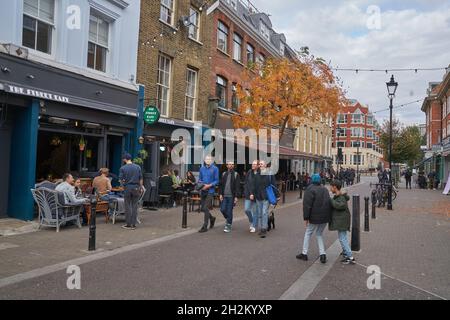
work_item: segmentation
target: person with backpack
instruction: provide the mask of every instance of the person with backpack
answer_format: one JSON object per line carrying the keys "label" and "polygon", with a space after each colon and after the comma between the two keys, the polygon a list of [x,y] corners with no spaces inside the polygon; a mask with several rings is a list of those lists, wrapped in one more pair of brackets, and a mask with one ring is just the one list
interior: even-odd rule
{"label": "person with backpack", "polygon": [[356,264],[355,260],[352,254],[347,235],[347,232],[350,231],[351,217],[348,205],[350,198],[342,189],[342,181],[336,180],[331,183],[330,191],[335,195],[331,199],[332,212],[331,213],[331,220],[329,224],[329,231],[338,231],[338,237],[343,251],[342,254],[344,258],[341,262],[344,264]]}
{"label": "person with backpack", "polygon": [[227,164],[227,171],[224,172],[221,179],[219,187],[219,196],[221,204],[220,208],[221,212],[226,220],[224,231],[226,233],[230,233],[231,231],[233,219],[233,211],[234,207],[237,203],[240,192],[240,177],[238,173],[234,170],[234,163],[230,161]]}
{"label": "person with backpack", "polygon": [[[255,176],[253,184],[253,192],[250,197],[256,200],[256,208],[257,216],[256,223],[254,220],[255,227],[260,229],[258,234],[261,238],[265,238],[267,234],[268,222],[269,199],[267,189],[272,186],[276,185],[275,177],[270,171],[267,167],[266,162],[261,160],[259,163],[259,169]],[[271,187],[272,191],[273,191],[276,198],[279,198],[279,194],[275,187]]]}
{"label": "person with backpack", "polygon": [[312,184],[305,191],[303,202],[303,216],[306,228],[304,239],[302,252],[295,257],[298,259],[306,261],[308,260],[307,252],[308,253],[310,238],[315,231],[319,248],[320,256],[320,263],[326,263],[326,253],[322,235],[325,228],[330,221],[331,211],[330,197],[327,189],[321,185],[321,179],[319,174],[314,174],[311,179]]}

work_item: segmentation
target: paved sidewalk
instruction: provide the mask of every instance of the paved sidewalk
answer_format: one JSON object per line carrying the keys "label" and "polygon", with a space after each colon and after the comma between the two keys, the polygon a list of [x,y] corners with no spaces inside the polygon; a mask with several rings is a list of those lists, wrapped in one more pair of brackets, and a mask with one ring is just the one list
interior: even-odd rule
{"label": "paved sidewalk", "polygon": [[[35,232],[11,236],[0,236],[0,279],[39,268],[90,255],[87,251],[88,246],[89,228],[85,227],[79,229],[75,226],[69,226],[56,233],[54,228],[45,228]],[[203,222],[203,213],[193,212],[188,212],[188,228],[183,230],[181,226],[182,218],[182,206],[175,208],[154,211],[144,210],[139,214],[142,224],[134,231],[125,230],[120,227],[125,223],[121,220],[117,220],[115,225],[105,223],[104,215],[97,215],[97,230],[96,234],[97,251],[112,250],[126,246],[143,242],[190,230],[199,230]],[[299,192],[288,192],[286,196],[286,206],[292,205],[299,202]],[[247,219],[243,209],[243,199],[234,210],[235,220]],[[216,224],[217,228],[221,228],[225,220],[217,207],[211,212],[218,218]],[[21,223],[22,222],[9,220],[8,225]],[[281,203],[279,208],[284,207]]]}
{"label": "paved sidewalk", "polygon": [[[448,247],[450,242],[450,197],[444,196],[441,191],[420,190],[416,189],[410,190],[400,189],[399,194],[393,205],[394,210],[377,209],[377,220],[370,220],[370,233],[361,232],[361,252],[355,254],[358,264],[353,266],[344,266],[338,261],[322,280],[308,299],[450,299],[450,251]],[[379,266],[382,274],[380,290],[368,290],[367,285],[367,279],[371,274],[367,274],[367,267],[372,265]],[[366,184],[361,193],[361,198],[369,194],[370,190]],[[361,226],[363,231],[364,221],[364,212],[361,212]],[[360,208],[364,210],[363,200]]]}

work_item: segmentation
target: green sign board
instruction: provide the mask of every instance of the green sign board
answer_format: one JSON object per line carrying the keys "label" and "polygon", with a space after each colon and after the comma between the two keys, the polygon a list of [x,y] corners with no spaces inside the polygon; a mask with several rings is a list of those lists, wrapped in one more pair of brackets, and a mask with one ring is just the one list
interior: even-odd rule
{"label": "green sign board", "polygon": [[160,113],[158,109],[154,106],[147,106],[144,112],[144,119],[145,123],[149,124],[153,124],[157,122],[160,118]]}

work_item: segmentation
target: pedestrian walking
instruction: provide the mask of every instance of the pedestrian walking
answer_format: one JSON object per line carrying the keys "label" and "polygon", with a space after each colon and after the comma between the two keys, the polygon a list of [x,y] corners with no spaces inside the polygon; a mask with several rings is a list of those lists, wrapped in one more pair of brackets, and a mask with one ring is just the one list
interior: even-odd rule
{"label": "pedestrian walking", "polygon": [[302,252],[295,258],[307,261],[308,259],[307,253],[308,253],[310,239],[313,233],[315,232],[319,248],[320,258],[321,263],[326,263],[326,253],[322,235],[325,228],[330,221],[331,211],[330,197],[327,189],[320,184],[321,182],[320,175],[316,174],[312,176],[312,183],[305,191],[303,202],[303,217],[305,222],[306,230],[305,232]]}
{"label": "pedestrian walking", "polygon": [[141,167],[135,164],[133,164],[131,160],[132,158],[130,154],[125,154],[123,158],[124,164],[120,169],[119,179],[124,188],[124,202],[125,208],[126,224],[122,228],[129,230],[133,230],[136,229],[136,225],[138,212],[138,202],[141,195],[142,194],[143,178]]}
{"label": "pedestrian walking", "polygon": [[204,165],[200,168],[199,177],[199,181],[202,185],[201,192],[201,209],[204,214],[204,222],[202,228],[198,231],[201,233],[208,231],[208,222],[211,230],[214,226],[216,219],[211,213],[210,211],[211,210],[215,192],[215,188],[219,183],[219,170],[213,163],[212,156],[206,156],[204,160]]}
{"label": "pedestrian walking", "polygon": [[227,162],[227,170],[223,174],[220,183],[220,191],[219,196],[221,204],[220,208],[221,212],[226,220],[224,231],[226,233],[230,233],[232,228],[233,216],[233,210],[238,200],[238,196],[240,193],[240,177],[238,173],[234,170],[234,162]]}
{"label": "pedestrian walking", "polygon": [[255,233],[256,231],[257,223],[256,225],[257,220],[256,207],[256,200],[253,194],[254,182],[255,176],[258,171],[259,164],[257,160],[252,162],[252,167],[245,176],[244,185],[244,195],[245,199],[244,204],[245,209],[244,209],[249,221],[250,225],[250,233]]}
{"label": "pedestrian walking", "polygon": [[[267,234],[268,222],[268,217],[269,203],[266,189],[271,185],[276,186],[276,181],[274,176],[267,167],[266,162],[261,160],[259,163],[259,169],[255,176],[253,187],[253,192],[252,196],[256,199],[256,208],[257,216],[255,227],[260,230],[258,234],[261,238],[265,238]],[[276,197],[279,198],[278,191]]]}
{"label": "pedestrian walking", "polygon": [[410,169],[408,169],[405,173],[404,175],[406,183],[406,188],[407,190],[409,185],[409,189],[412,189],[411,186],[412,173]]}
{"label": "pedestrian walking", "polygon": [[350,198],[342,188],[342,181],[336,180],[331,183],[330,191],[335,195],[331,199],[331,208],[332,206],[331,219],[329,225],[329,231],[338,231],[338,238],[340,242],[343,252],[342,253],[343,257],[342,264],[355,264],[355,260],[352,253],[347,236],[347,232],[350,231],[351,218],[350,211],[348,206],[348,202]]}

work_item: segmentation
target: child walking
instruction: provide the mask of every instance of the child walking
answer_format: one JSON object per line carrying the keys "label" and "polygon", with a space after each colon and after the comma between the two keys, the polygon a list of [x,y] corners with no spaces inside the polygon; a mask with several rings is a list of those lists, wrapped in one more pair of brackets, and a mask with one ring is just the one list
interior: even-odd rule
{"label": "child walking", "polygon": [[331,221],[329,224],[329,231],[338,231],[338,236],[343,252],[344,259],[341,262],[344,264],[355,264],[356,262],[352,254],[347,237],[347,233],[350,229],[350,212],[348,206],[348,202],[350,198],[344,191],[341,191],[342,187],[342,181],[336,180],[331,183],[330,191],[335,195],[331,200],[332,210]]}

